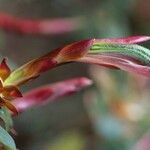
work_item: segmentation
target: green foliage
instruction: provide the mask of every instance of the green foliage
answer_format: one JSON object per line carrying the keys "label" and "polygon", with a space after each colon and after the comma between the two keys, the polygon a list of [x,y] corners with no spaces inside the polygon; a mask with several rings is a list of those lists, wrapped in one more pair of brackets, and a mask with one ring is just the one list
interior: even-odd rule
{"label": "green foliage", "polygon": [[48,146],[48,150],[61,150],[59,149],[64,150],[81,150],[85,149],[85,144],[84,137],[77,132],[68,132],[70,133],[66,133],[62,135],[57,138],[56,139],[52,144],[49,145],[51,146]]}
{"label": "green foliage", "polygon": [[8,131],[10,131],[11,127],[12,129],[13,124],[12,119],[10,113],[7,108],[3,107],[0,109],[0,117],[3,121],[5,126],[5,129]]}
{"label": "green foliage", "polygon": [[10,113],[7,108],[3,107],[0,109],[0,117],[4,123],[4,125],[5,129],[3,129],[0,125],[0,146],[5,146],[3,147],[7,150],[16,150],[16,147],[14,141],[10,135],[9,136],[8,131],[10,131],[13,125],[12,119]]}
{"label": "green foliage", "polygon": [[105,53],[120,54],[128,56],[133,57],[140,60],[141,61],[142,61],[147,64],[150,64],[150,53],[149,49],[143,47],[135,44],[129,44],[131,45],[123,44],[115,44],[101,43],[97,43],[93,45],[90,50],[90,53]]}
{"label": "green foliage", "polygon": [[16,150],[16,146],[13,139],[8,133],[6,130],[4,130],[0,125],[0,144],[2,144],[5,148],[7,150]]}

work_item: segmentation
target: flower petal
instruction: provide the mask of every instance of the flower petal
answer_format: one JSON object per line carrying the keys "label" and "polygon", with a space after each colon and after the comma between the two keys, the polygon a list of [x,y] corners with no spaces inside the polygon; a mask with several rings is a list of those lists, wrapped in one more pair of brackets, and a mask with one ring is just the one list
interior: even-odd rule
{"label": "flower petal", "polygon": [[10,75],[11,71],[6,62],[6,58],[4,58],[1,63],[0,66],[0,77],[3,81]]}
{"label": "flower petal", "polygon": [[96,42],[98,41],[94,42],[91,48],[86,55],[78,60],[77,61],[90,63],[94,64],[98,64],[103,66],[112,67],[116,67],[129,72],[136,73],[150,77],[150,50],[138,45],[132,44],[123,44],[105,43],[98,43]]}
{"label": "flower petal", "polygon": [[0,106],[4,106],[8,108],[9,110],[13,112],[14,115],[17,115],[18,114],[18,110],[16,108],[10,101],[2,99],[1,97],[0,99]]}
{"label": "flower petal", "polygon": [[133,44],[118,44],[106,43],[107,44],[100,43],[96,43],[98,42],[94,43],[89,52],[87,53],[90,54],[98,54],[96,55],[103,54],[108,54],[106,55],[116,54],[121,56],[125,56],[125,57],[127,56],[138,60],[142,63],[144,63],[148,65],[150,65],[150,50],[141,46]]}
{"label": "flower petal", "polygon": [[28,63],[13,71],[9,77],[5,80],[4,85],[15,85],[17,86],[22,84],[27,81],[37,77],[38,76],[43,72],[44,72],[52,68],[64,63],[75,60],[83,56],[87,51],[87,49],[89,49],[93,41],[91,40],[86,40],[82,41],[65,46],[67,47],[61,48],[55,49],[55,50],[43,56]]}
{"label": "flower petal", "polygon": [[67,62],[71,61],[76,60],[84,56],[90,48],[92,46],[93,42],[93,40],[89,39],[90,40],[85,40],[73,43],[73,44],[68,45],[61,49],[56,58],[57,62],[61,63],[61,62],[65,63],[63,62]]}
{"label": "flower petal", "polygon": [[[140,64],[143,64],[148,67],[150,66],[150,50],[141,46],[134,44],[130,44],[133,43],[138,42],[145,41],[150,39],[150,37],[146,36],[135,36],[137,37],[132,37],[117,39],[93,39],[85,40],[73,43],[65,46],[61,48],[56,49],[45,55],[28,63],[17,69],[13,71],[9,77],[5,80],[4,85],[15,85],[17,86],[25,82],[38,76],[43,72],[63,64],[71,62],[76,62],[81,61],[81,59],[87,56],[95,54],[95,55],[104,54],[119,55],[119,57],[129,57],[140,62]],[[105,64],[103,63],[104,66],[116,66],[109,64]]]}
{"label": "flower petal", "polygon": [[28,81],[29,80],[33,79],[39,76],[41,72],[43,72],[56,66],[57,62],[50,56],[52,55],[53,57],[53,53],[51,53],[51,54],[47,56],[43,56],[28,63],[13,71],[10,75],[5,81],[4,84],[5,86],[9,85],[13,85],[17,86],[22,84]]}
{"label": "flower petal", "polygon": [[150,40],[150,36],[130,36],[128,37],[117,38],[113,38],[99,39],[95,39],[95,42],[108,43],[112,43],[127,44],[132,44],[139,43]]}
{"label": "flower petal", "polygon": [[49,19],[45,20],[40,20],[24,19],[15,17],[5,13],[0,13],[0,28],[4,30],[9,31],[20,34],[31,35],[35,34],[38,35],[47,35],[62,34],[74,31],[79,29],[80,28],[81,28],[82,23],[80,18],[61,18],[50,20]]}
{"label": "flower petal", "polygon": [[38,88],[26,93],[22,98],[18,98],[12,101],[13,104],[17,109],[20,112],[24,111],[29,108],[43,104],[47,103],[48,102],[52,102],[56,100],[58,100],[58,98],[72,94],[82,89],[83,88],[88,86],[92,84],[92,81],[84,77],[80,77],[80,78],[71,79],[69,80],[63,81],[56,83],[45,86]]}
{"label": "flower petal", "polygon": [[135,62],[137,61],[132,61],[128,59],[119,58],[114,56],[100,55],[99,56],[95,55],[92,55],[85,57],[81,59],[80,58],[80,62],[83,62],[87,63],[100,65],[110,67],[108,66],[113,66],[128,72],[140,74],[145,76],[150,77],[150,67],[148,66],[141,65],[137,63]]}
{"label": "flower petal", "polygon": [[10,99],[11,100],[18,97],[22,97],[22,95],[18,88],[14,86],[6,86],[3,88],[2,95],[5,99]]}

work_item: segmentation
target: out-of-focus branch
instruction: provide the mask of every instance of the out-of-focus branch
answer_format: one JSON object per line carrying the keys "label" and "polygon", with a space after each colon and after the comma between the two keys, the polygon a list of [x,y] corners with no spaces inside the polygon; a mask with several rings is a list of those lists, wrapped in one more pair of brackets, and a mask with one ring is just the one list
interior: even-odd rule
{"label": "out-of-focus branch", "polygon": [[62,18],[48,19],[38,20],[26,19],[15,17],[9,14],[4,13],[0,13],[0,29],[2,29],[6,31],[13,32],[18,34],[31,35],[51,35],[68,33],[76,30],[80,28],[81,26],[81,22],[80,18]]}

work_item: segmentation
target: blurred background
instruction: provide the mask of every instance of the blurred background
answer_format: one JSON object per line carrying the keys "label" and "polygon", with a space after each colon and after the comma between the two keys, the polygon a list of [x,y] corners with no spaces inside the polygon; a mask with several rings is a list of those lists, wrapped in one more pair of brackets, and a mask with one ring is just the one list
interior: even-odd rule
{"label": "blurred background", "polygon": [[[143,77],[126,73],[122,71],[111,70],[101,67],[93,66],[82,64],[69,64],[54,69],[43,74],[38,79],[31,82],[24,86],[22,90],[27,91],[38,86],[78,76],[86,76],[94,80],[94,86],[70,97],[64,98],[59,102],[48,104],[44,106],[28,110],[14,119],[15,128],[18,135],[14,137],[18,148],[22,150],[109,150],[150,150],[150,101],[150,80]],[[119,37],[134,35],[149,35],[150,31],[150,0],[60,0],[0,0],[0,12],[5,12],[20,18],[37,19],[46,19],[69,18],[75,20],[76,27],[72,25],[72,31],[42,36],[17,34],[12,32],[7,32],[0,29],[0,57],[9,57],[9,64],[14,68],[32,59],[40,56],[56,48],[69,43],[83,39],[94,38]],[[150,47],[150,43],[144,43],[144,46]]]}

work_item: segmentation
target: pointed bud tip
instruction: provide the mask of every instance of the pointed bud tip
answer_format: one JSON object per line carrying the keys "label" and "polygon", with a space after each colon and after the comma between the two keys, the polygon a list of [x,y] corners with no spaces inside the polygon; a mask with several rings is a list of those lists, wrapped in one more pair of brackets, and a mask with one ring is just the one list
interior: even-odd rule
{"label": "pointed bud tip", "polygon": [[92,45],[94,41],[94,39],[86,39],[88,40],[84,40],[70,44],[61,49],[57,57],[57,61],[60,62],[67,62],[76,60],[84,56],[88,51]]}
{"label": "pointed bud tip", "polygon": [[93,82],[91,82],[93,81],[85,77],[80,77],[78,81],[78,85],[79,83],[80,87],[84,87],[92,85]]}
{"label": "pointed bud tip", "polygon": [[142,36],[132,36],[124,37],[112,38],[100,39],[96,39],[95,38],[94,43],[100,43],[98,42],[103,43],[108,43],[123,44],[135,44],[143,42],[148,41],[150,40],[150,36],[146,36],[142,35],[144,36],[140,35]]}

